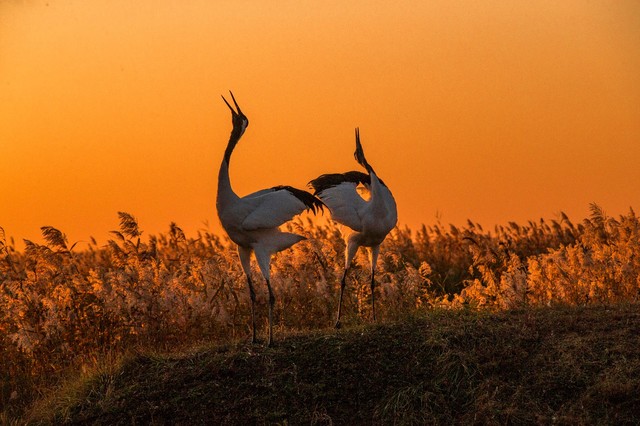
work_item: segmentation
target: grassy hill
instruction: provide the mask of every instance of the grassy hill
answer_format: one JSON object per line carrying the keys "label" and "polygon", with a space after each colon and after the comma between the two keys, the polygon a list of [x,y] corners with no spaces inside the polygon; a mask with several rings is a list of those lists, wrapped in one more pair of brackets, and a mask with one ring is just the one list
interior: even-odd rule
{"label": "grassy hill", "polygon": [[27,420],[34,423],[105,424],[446,424],[456,423],[507,424],[640,424],[640,306],[634,305],[605,307],[573,308],[558,307],[495,313],[464,311],[433,311],[424,316],[396,323],[292,335],[278,334],[275,348],[241,342],[229,345],[202,347],[174,354],[136,353],[82,376],[34,406]]}

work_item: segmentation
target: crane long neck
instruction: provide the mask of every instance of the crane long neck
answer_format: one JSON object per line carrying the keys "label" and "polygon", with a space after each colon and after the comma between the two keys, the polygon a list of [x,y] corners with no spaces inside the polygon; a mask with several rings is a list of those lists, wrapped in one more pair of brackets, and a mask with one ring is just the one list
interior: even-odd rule
{"label": "crane long neck", "polygon": [[229,139],[228,144],[225,150],[223,161],[227,163],[227,167],[230,162],[231,156],[242,134],[238,129],[234,126]]}
{"label": "crane long neck", "polygon": [[229,163],[227,159],[223,159],[222,163],[220,167],[218,179],[218,198],[224,193],[233,193],[231,186],[229,171]]}
{"label": "crane long neck", "polygon": [[229,139],[219,171],[218,182],[218,202],[224,199],[233,198],[237,198],[236,194],[233,191],[231,185],[229,171],[230,160],[234,149],[239,140],[242,135],[242,130],[235,126],[234,126]]}
{"label": "crane long neck", "polygon": [[374,216],[379,217],[386,217],[390,212],[388,202],[388,191],[383,183],[382,183],[374,172],[370,169],[370,198],[369,200],[371,208],[374,213]]}
{"label": "crane long neck", "polygon": [[370,185],[371,199],[372,201],[376,200],[380,198],[380,193],[382,186],[382,184],[377,176],[373,170],[369,166],[368,170],[370,178]]}

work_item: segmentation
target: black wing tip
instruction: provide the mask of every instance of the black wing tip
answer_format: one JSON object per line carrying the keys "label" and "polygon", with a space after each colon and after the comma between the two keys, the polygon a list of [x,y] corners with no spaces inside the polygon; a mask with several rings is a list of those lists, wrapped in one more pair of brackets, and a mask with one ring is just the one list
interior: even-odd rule
{"label": "black wing tip", "polygon": [[324,174],[309,182],[309,185],[315,190],[314,195],[318,195],[325,190],[336,186],[342,183],[346,182],[358,184],[370,184],[370,176],[359,171],[348,171],[350,172],[340,173]]}
{"label": "black wing tip", "polygon": [[311,210],[315,215],[319,212],[323,212],[326,205],[318,198],[313,194],[307,191],[296,188],[289,186],[284,185],[280,185],[273,188],[275,190],[286,190],[303,202],[306,207],[306,209]]}

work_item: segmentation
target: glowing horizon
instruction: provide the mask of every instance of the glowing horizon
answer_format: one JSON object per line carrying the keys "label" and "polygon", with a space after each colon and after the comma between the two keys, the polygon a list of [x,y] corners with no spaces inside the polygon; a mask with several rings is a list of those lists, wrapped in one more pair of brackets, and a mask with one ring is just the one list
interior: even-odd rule
{"label": "glowing horizon", "polygon": [[368,160],[392,190],[398,205],[400,226],[416,227],[438,221],[462,226],[469,219],[484,226],[553,218],[563,210],[575,223],[589,215],[589,203],[596,202],[613,217],[640,206],[640,48],[640,5],[631,1],[609,3],[557,2],[516,3],[496,0],[462,5],[445,2],[300,2],[211,4],[207,2],[56,2],[25,1],[0,4],[0,82],[2,89],[0,100],[0,226],[19,243],[24,238],[41,242],[40,226],[53,226],[66,233],[70,241],[105,240],[118,225],[118,210],[135,215],[146,235],[166,232],[173,221],[190,237],[207,221],[214,232],[221,233],[215,209],[216,177],[231,128],[229,112],[220,97],[231,89],[251,122],[234,154],[230,172],[234,188],[240,195],[283,183],[303,189],[318,174],[362,169],[353,161],[353,128],[359,127]]}

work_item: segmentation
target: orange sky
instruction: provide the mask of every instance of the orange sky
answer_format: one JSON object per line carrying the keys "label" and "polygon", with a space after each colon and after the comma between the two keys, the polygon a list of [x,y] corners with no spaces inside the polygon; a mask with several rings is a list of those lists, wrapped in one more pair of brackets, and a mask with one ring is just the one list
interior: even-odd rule
{"label": "orange sky", "polygon": [[93,236],[103,242],[118,225],[117,210],[135,214],[146,234],[164,232],[173,220],[191,236],[206,220],[215,231],[220,230],[215,210],[216,176],[231,127],[229,111],[219,97],[231,88],[251,123],[234,154],[231,171],[234,188],[240,195],[281,183],[301,187],[319,174],[359,169],[353,158],[353,128],[359,125],[367,158],[396,195],[400,224],[465,223],[468,218],[485,226],[554,217],[562,210],[577,222],[589,214],[588,203],[597,201],[611,216],[627,212],[629,207],[640,208],[640,5],[637,1],[393,1],[128,1],[13,1],[0,2],[0,224],[10,236],[41,241],[39,226],[52,225],[64,231],[72,243]]}

